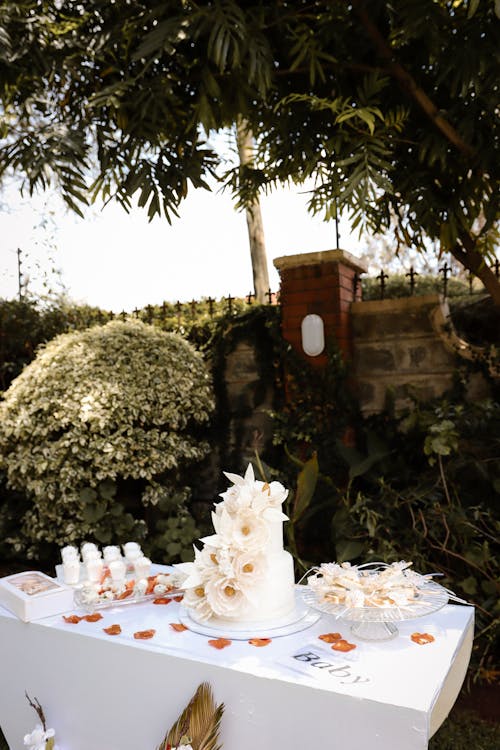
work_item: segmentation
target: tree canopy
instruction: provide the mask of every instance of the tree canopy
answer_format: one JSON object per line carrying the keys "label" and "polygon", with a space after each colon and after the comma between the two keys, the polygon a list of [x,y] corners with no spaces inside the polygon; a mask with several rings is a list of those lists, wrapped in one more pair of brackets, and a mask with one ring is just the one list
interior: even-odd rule
{"label": "tree canopy", "polygon": [[[315,180],[309,207],[330,219],[346,208],[354,225],[377,233],[392,226],[399,243],[424,248],[427,238],[438,241],[442,252],[451,252],[464,266],[479,276],[496,302],[500,305],[500,283],[491,270],[499,217],[500,127],[499,107],[500,53],[500,12],[494,0],[350,0],[238,0],[196,2],[189,0],[4,0],[0,6],[0,92],[1,118],[0,179],[14,169],[31,189],[57,181],[68,204],[76,209],[91,196],[116,197],[127,209],[135,195],[151,217],[163,212],[170,220],[190,186],[207,187],[207,177],[217,174],[237,194],[240,205],[249,205],[257,193],[281,182]],[[203,134],[230,125],[243,117],[257,140],[255,161],[224,171],[222,159],[206,144]]]}

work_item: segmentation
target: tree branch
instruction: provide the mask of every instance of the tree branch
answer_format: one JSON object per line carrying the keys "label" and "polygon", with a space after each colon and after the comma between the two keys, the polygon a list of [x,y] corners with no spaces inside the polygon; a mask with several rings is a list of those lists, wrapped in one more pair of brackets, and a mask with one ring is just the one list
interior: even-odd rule
{"label": "tree branch", "polygon": [[475,245],[475,239],[469,234],[464,232],[460,235],[459,240],[450,251],[455,258],[466,268],[478,277],[482,282],[486,290],[490,294],[495,305],[500,306],[500,283],[494,272],[488,267],[485,257],[478,251]]}
{"label": "tree branch", "polygon": [[393,51],[388,43],[368,14],[365,9],[363,0],[352,0],[352,5],[362,24],[381,58],[386,61],[389,73],[395,78],[403,89],[409,94],[446,138],[453,145],[467,158],[472,158],[476,152],[463,139],[451,123],[441,114],[439,109],[403,66],[394,59]]}

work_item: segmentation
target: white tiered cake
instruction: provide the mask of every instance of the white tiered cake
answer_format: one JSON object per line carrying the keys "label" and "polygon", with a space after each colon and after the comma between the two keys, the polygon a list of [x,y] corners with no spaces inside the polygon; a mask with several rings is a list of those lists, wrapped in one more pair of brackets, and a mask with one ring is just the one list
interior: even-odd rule
{"label": "white tiered cake", "polygon": [[254,479],[253,467],[250,463],[244,477],[228,473],[224,475],[234,484],[222,495],[223,501],[216,504],[212,517],[215,534],[201,540],[204,545],[201,550],[195,549],[195,561],[175,566],[186,574],[184,604],[193,620],[219,626],[240,629],[257,622],[285,621],[295,612],[294,569],[292,556],[283,549],[283,521],[288,519],[280,509],[289,492],[278,482],[265,483]]}

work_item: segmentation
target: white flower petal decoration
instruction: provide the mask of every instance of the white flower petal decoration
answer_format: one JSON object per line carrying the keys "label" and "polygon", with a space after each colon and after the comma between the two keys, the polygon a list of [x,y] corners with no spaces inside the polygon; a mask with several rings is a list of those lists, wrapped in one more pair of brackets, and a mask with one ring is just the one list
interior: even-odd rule
{"label": "white flower petal decoration", "polygon": [[243,593],[236,582],[231,579],[221,578],[212,580],[208,582],[205,589],[207,601],[214,612],[220,616],[226,616],[231,615],[238,611],[245,601]]}
{"label": "white flower petal decoration", "polygon": [[201,620],[208,620],[213,615],[213,611],[209,603],[205,594],[205,590],[203,586],[198,586],[198,587],[187,589],[184,595],[184,605],[189,609],[193,610],[199,618]]}
{"label": "white flower petal decoration", "polygon": [[217,535],[212,535],[204,537],[199,540],[206,545],[216,548],[223,546],[224,542],[221,536]]}
{"label": "white flower petal decoration", "polygon": [[266,521],[273,522],[281,522],[289,520],[287,516],[276,508],[272,508],[268,507],[263,511],[262,516]]}

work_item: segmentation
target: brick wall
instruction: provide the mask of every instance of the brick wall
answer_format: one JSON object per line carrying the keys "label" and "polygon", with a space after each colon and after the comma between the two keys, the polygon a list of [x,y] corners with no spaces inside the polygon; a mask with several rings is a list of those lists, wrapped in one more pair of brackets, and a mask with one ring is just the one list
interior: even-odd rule
{"label": "brick wall", "polygon": [[284,338],[315,367],[325,367],[327,360],[325,353],[312,357],[302,352],[301,325],[303,318],[310,314],[317,314],[323,319],[326,340],[334,338],[341,350],[348,359],[352,356],[352,338],[350,308],[352,302],[361,298],[360,284],[356,283],[359,273],[365,272],[366,268],[359,261],[349,254],[340,250],[285,256],[275,259],[274,263],[280,274],[280,300],[282,312],[282,330]]}

